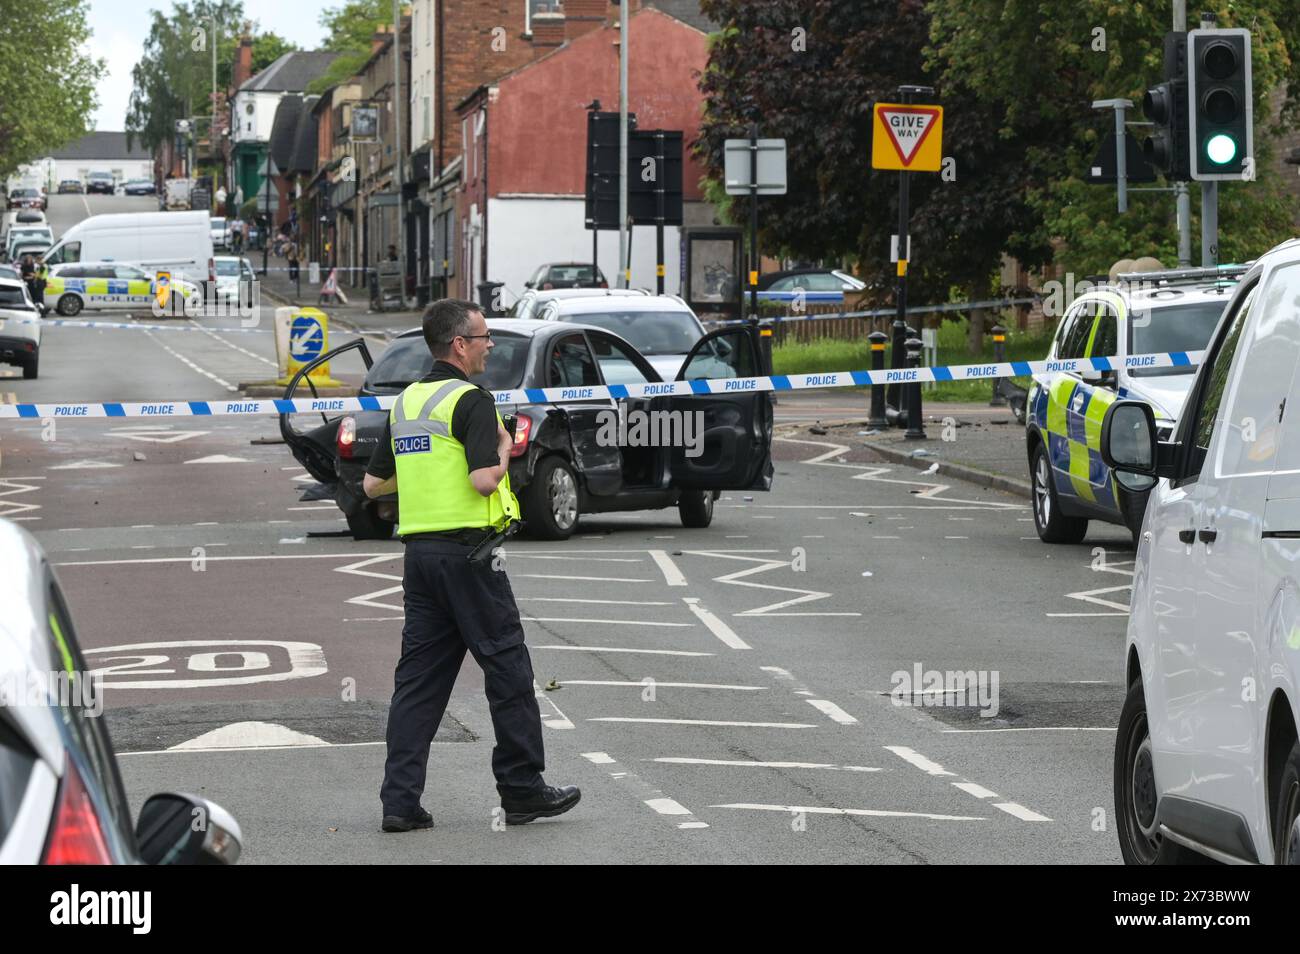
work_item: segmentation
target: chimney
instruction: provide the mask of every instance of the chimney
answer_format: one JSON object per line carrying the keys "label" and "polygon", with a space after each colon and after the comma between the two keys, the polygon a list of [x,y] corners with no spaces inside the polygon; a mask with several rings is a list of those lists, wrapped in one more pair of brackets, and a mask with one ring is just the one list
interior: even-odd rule
{"label": "chimney", "polygon": [[552,48],[561,46],[566,38],[566,20],[564,14],[557,12],[539,13],[533,15],[531,19],[532,41],[534,48]]}
{"label": "chimney", "polygon": [[371,42],[371,54],[378,52],[391,39],[392,33],[391,26],[385,25],[379,29],[373,34]]}
{"label": "chimney", "polygon": [[237,90],[253,75],[252,66],[252,38],[246,34],[241,36],[238,44],[233,74],[233,89]]}
{"label": "chimney", "polygon": [[[619,7],[611,5],[610,0],[565,0],[563,7],[564,25],[564,40],[570,41],[606,25],[607,14],[612,8],[615,18]],[[638,5],[634,1],[628,5],[634,9]]]}

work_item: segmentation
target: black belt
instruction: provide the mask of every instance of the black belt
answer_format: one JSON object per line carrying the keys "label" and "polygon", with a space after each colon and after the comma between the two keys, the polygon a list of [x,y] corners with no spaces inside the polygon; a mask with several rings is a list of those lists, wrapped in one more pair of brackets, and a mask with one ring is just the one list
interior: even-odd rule
{"label": "black belt", "polygon": [[402,537],[403,543],[418,540],[432,540],[442,542],[450,542],[472,547],[476,546],[496,532],[492,527],[479,528],[443,531],[432,531],[409,534]]}

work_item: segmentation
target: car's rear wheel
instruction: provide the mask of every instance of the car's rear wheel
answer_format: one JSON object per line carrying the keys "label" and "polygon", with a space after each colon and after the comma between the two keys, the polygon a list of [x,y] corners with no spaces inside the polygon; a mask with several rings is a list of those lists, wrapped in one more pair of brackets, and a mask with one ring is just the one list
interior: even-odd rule
{"label": "car's rear wheel", "polygon": [[1180,864],[1195,863],[1201,859],[1194,853],[1164,837],[1156,826],[1158,791],[1141,679],[1136,679],[1129,688],[1118,726],[1114,759],[1114,794],[1117,832],[1124,861],[1130,865]]}
{"label": "car's rear wheel", "polygon": [[392,537],[395,526],[393,522],[379,518],[373,505],[363,505],[356,513],[347,517],[348,526],[355,540],[386,540]]}
{"label": "car's rear wheel", "polygon": [[530,532],[541,539],[554,540],[567,539],[575,530],[580,517],[577,479],[570,465],[561,457],[552,455],[545,458],[538,464],[531,481],[524,491],[523,516]]}
{"label": "car's rear wheel", "polygon": [[1087,533],[1088,519],[1067,516],[1061,510],[1052,478],[1046,447],[1040,443],[1034,449],[1030,469],[1032,492],[1033,513],[1036,530],[1041,540],[1050,543],[1079,543]]}
{"label": "car's rear wheel", "polygon": [[1276,807],[1273,823],[1273,836],[1276,864],[1300,865],[1300,741],[1292,745],[1280,775],[1273,803]]}
{"label": "car's rear wheel", "polygon": [[82,311],[83,304],[80,298],[74,294],[64,294],[58,301],[56,309],[61,316],[68,317],[74,317]]}
{"label": "car's rear wheel", "polygon": [[707,528],[711,523],[714,507],[714,497],[712,491],[687,491],[679,498],[678,507],[681,520],[684,527],[693,528]]}

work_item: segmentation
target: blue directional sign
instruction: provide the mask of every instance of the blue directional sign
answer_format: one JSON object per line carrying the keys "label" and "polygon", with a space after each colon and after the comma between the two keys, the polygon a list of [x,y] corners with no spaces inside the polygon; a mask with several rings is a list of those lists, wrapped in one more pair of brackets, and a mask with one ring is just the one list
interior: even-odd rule
{"label": "blue directional sign", "polygon": [[308,363],[318,357],[322,351],[324,340],[324,331],[318,318],[309,314],[301,314],[294,317],[290,329],[290,354],[293,360],[304,363]]}

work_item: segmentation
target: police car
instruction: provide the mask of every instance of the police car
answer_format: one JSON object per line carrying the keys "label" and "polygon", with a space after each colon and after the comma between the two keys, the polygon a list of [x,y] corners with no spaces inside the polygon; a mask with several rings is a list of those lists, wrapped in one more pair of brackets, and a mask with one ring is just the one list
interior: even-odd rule
{"label": "police car", "polygon": [[1206,347],[1235,283],[1245,270],[1241,265],[1214,269],[1191,269],[1130,274],[1114,284],[1097,287],[1079,296],[1068,308],[1055,335],[1048,359],[1115,357],[1116,371],[1059,371],[1035,375],[1027,399],[1027,449],[1035,526],[1041,541],[1052,543],[1078,543],[1084,538],[1090,518],[1125,525],[1136,538],[1141,526],[1150,487],[1119,487],[1100,457],[1101,426],[1107,409],[1119,398],[1149,403],[1162,439],[1173,432],[1194,378],[1195,368],[1190,362],[1169,367],[1124,367],[1126,356],[1200,351]]}
{"label": "police car", "polygon": [[[52,267],[45,291],[45,301],[52,304],[59,314],[69,318],[75,316],[85,309],[150,309],[156,294],[156,277],[138,266],[114,262],[75,262]],[[187,297],[201,294],[197,286],[172,276],[170,280],[173,293]]]}

